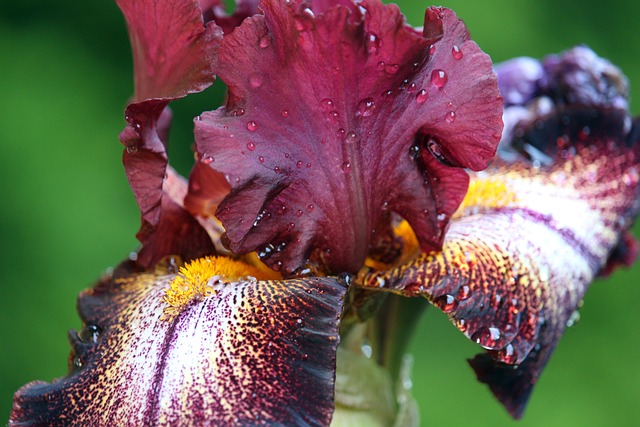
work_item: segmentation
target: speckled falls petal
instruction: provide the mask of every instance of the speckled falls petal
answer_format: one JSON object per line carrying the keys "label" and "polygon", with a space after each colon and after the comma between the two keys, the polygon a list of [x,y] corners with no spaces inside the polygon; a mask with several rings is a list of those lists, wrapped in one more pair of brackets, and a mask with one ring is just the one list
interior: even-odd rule
{"label": "speckled falls petal", "polygon": [[[464,24],[449,9],[430,8],[425,21],[425,36],[408,26],[396,5],[383,5],[379,0],[351,1],[263,1],[264,14],[250,17],[222,42],[218,75],[230,87],[227,106],[201,115],[196,121],[195,135],[200,162],[195,169],[211,168],[225,175],[232,191],[215,212],[225,227],[227,244],[233,252],[244,253],[257,250],[267,264],[288,274],[311,259],[330,272],[356,272],[395,212],[410,221],[425,251],[441,247],[444,226],[463,197],[467,181],[463,167],[480,169],[486,166],[500,137],[502,104],[489,58],[469,38]],[[449,177],[436,183],[434,176]]]}
{"label": "speckled falls petal", "polygon": [[182,206],[186,185],[168,166],[166,150],[171,114],[166,107],[171,100],[203,90],[214,82],[214,69],[223,32],[213,22],[205,25],[198,1],[193,0],[145,1],[117,0],[128,25],[134,61],[135,91],[132,103],[127,107],[125,116],[128,124],[120,135],[120,140],[126,148],[123,158],[126,174],[137,200],[142,215],[142,226],[137,236],[143,245],[138,258],[141,265],[149,267],[166,255],[177,254],[186,259],[214,252],[213,246],[206,232],[200,225]]}
{"label": "speckled falls petal", "polygon": [[134,273],[128,264],[117,269],[113,277],[105,280],[79,297],[79,311],[85,326],[80,332],[70,332],[71,351],[69,375],[51,383],[33,382],[16,392],[10,425],[33,426],[259,426],[328,426],[332,415],[338,326],[345,290],[345,285],[333,278],[315,278],[281,281],[240,280],[236,282],[213,284],[215,278],[206,279],[213,294],[188,301],[177,314],[167,320],[160,319],[167,312],[163,296],[176,275],[171,273]]}
{"label": "speckled falls petal", "polygon": [[511,163],[497,159],[487,171],[472,175],[468,195],[451,223],[442,252],[420,255],[411,262],[394,270],[364,273],[360,280],[367,286],[378,287],[407,296],[424,296],[448,315],[453,323],[468,337],[489,351],[470,361],[480,380],[486,383],[514,417],[520,417],[532,390],[557,343],[567,326],[571,325],[588,286],[610,259],[612,252],[627,239],[626,232],[637,215],[639,202],[640,144],[637,131],[629,134],[631,120],[623,110],[611,111],[584,108],[564,110],[519,129],[520,138],[512,143],[526,152],[534,150],[548,160],[547,164],[524,160]]}

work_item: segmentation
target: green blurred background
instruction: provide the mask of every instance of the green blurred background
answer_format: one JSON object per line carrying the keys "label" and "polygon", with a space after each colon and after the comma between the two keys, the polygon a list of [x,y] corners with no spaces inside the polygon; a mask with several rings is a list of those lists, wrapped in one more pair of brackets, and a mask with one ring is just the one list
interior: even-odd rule
{"label": "green blurred background", "polygon": [[[139,224],[139,215],[121,166],[121,147],[116,137],[124,125],[123,110],[132,90],[131,60],[125,25],[113,1],[62,0],[47,2],[25,1],[0,3],[0,175],[2,206],[0,213],[0,319],[2,343],[0,347],[0,424],[8,419],[13,391],[26,382],[37,379],[49,380],[65,373],[68,350],[66,331],[80,326],[74,307],[77,293],[92,283],[106,267],[114,265],[138,246],[134,236]],[[568,331],[535,390],[521,426],[631,426],[640,424],[640,332],[636,302],[640,302],[640,266],[596,282],[586,298],[581,323]],[[632,85],[632,111],[640,113],[640,38],[636,32],[640,16],[640,3],[623,0],[610,0],[604,5],[595,1],[556,0],[520,1],[494,0],[443,1],[465,20],[475,41],[498,62],[519,55],[539,57],[583,42],[618,65],[628,74]],[[479,350],[454,329],[441,314],[431,309],[421,324],[412,348],[415,355],[414,390],[422,412],[423,426],[490,426],[515,425],[485,387],[477,383],[465,360]],[[220,86],[173,104],[175,114],[171,155],[183,173],[188,170],[193,115],[220,105]],[[405,0],[399,2],[412,24],[420,25],[426,2]]]}

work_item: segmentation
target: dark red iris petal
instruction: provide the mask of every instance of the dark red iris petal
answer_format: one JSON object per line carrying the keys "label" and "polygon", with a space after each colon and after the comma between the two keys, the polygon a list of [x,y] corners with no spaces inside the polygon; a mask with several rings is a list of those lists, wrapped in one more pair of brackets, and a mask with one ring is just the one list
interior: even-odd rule
{"label": "dark red iris petal", "polygon": [[[283,2],[269,0],[262,3],[263,14],[248,19],[222,42],[218,75],[230,86],[227,107],[203,114],[196,122],[196,143],[201,162],[196,168],[210,167],[225,175],[232,191],[220,205],[216,215],[224,224],[228,246],[238,254],[258,250],[269,265],[290,273],[312,257],[320,260],[329,271],[355,271],[360,267],[370,248],[376,246],[377,232],[386,228],[392,211],[410,220],[424,250],[438,249],[442,242],[442,231],[466,189],[466,179],[456,167],[484,168],[494,153],[500,134],[502,105],[490,60],[469,38],[465,26],[449,9],[431,8],[426,16],[424,38],[407,25],[397,7],[373,0],[356,3],[336,2]],[[190,183],[204,186],[194,175]]]}
{"label": "dark red iris petal", "polygon": [[213,23],[205,24],[197,1],[181,0],[172,0],[164,2],[119,0],[118,4],[122,10],[128,25],[134,59],[135,91],[132,103],[127,107],[126,114],[128,125],[120,135],[121,142],[127,147],[123,159],[126,173],[142,214],[142,226],[137,236],[143,246],[138,258],[141,265],[149,267],[167,254],[177,254],[186,259],[214,252],[213,245],[206,231],[199,224],[181,205],[187,190],[187,184],[168,167],[166,148],[171,113],[165,108],[171,100],[204,90],[213,82],[215,65],[222,36],[221,30]]}
{"label": "dark red iris petal", "polygon": [[260,0],[236,0],[233,14],[227,14],[224,0],[202,0],[199,2],[202,9],[205,22],[213,21],[222,28],[225,34],[232,32],[244,19],[257,13]]}

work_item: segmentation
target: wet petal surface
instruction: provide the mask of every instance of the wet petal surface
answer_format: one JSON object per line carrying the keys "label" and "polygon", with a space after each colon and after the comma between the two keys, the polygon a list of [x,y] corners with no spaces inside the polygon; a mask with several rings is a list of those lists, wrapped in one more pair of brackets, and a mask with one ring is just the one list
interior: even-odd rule
{"label": "wet petal surface", "polygon": [[349,2],[288,2],[264,1],[261,6],[265,13],[250,18],[223,40],[218,75],[229,87],[229,100],[226,107],[202,115],[196,121],[196,143],[201,162],[195,168],[213,168],[226,176],[232,193],[221,203],[216,214],[225,227],[228,246],[238,254],[257,250],[271,267],[290,273],[311,258],[331,272],[356,271],[394,212],[412,222],[424,249],[440,248],[444,227],[463,196],[467,179],[460,167],[483,168],[494,153],[501,129],[501,101],[489,58],[469,39],[465,26],[449,9],[433,8],[427,13],[424,37],[408,26],[396,6],[372,0],[356,4]]}
{"label": "wet petal surface", "polygon": [[16,393],[10,425],[85,426],[180,426],[328,425],[333,411],[336,348],[339,340],[337,328],[346,286],[331,278],[279,281],[257,281],[247,278],[231,283],[223,283],[205,277],[213,295],[193,299],[167,320],[160,320],[166,313],[167,306],[163,298],[176,274],[166,272],[136,273],[131,265],[123,265],[113,275],[81,295],[78,304],[84,327],[81,331],[69,333],[72,350],[69,375],[52,383],[36,382],[27,385]]}
{"label": "wet petal surface", "polygon": [[549,162],[541,165],[538,160],[509,162],[498,160],[485,172],[472,175],[469,194],[451,224],[441,253],[421,254],[407,265],[385,272],[377,272],[361,277],[365,284],[410,296],[424,296],[448,315],[453,323],[469,338],[489,351],[471,361],[479,379],[488,384],[496,396],[514,417],[521,416],[532,389],[566,327],[571,325],[589,284],[607,263],[613,250],[623,242],[639,208],[640,146],[637,130],[629,134],[630,119],[624,111],[608,111],[582,108],[565,110],[519,129],[519,137],[512,144],[524,153],[534,151]]}

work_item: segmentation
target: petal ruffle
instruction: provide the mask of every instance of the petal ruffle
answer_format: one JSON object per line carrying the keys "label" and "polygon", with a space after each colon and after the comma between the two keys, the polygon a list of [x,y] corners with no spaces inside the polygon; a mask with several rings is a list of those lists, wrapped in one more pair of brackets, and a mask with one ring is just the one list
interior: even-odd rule
{"label": "petal ruffle", "polygon": [[637,215],[640,202],[640,141],[636,133],[629,134],[629,118],[624,110],[608,111],[584,108],[564,110],[518,129],[516,134],[523,136],[513,142],[514,146],[527,147],[523,152],[535,151],[550,160],[548,166],[522,161],[510,163],[498,160],[485,172],[472,175],[469,194],[451,224],[441,253],[421,254],[409,264],[387,272],[376,272],[362,277],[362,282],[371,287],[380,287],[407,296],[424,296],[447,314],[455,325],[468,337],[490,351],[470,361],[480,380],[488,384],[496,396],[514,417],[521,416],[533,387],[565,329],[569,325],[590,283],[605,265]]}
{"label": "petal ruffle", "polygon": [[[264,14],[249,18],[222,42],[218,75],[230,86],[227,107],[205,113],[196,120],[196,142],[201,161],[195,169],[210,167],[224,174],[233,189],[215,213],[225,226],[227,243],[234,252],[243,253],[258,250],[270,267],[289,273],[312,259],[332,272],[358,270],[394,211],[411,222],[425,251],[441,248],[444,226],[462,198],[467,178],[459,167],[482,169],[493,155],[500,135],[502,104],[489,58],[470,40],[464,24],[449,9],[430,8],[425,21],[424,38],[407,25],[397,6],[370,0],[359,2],[315,2],[266,0],[261,4]],[[434,171],[424,156],[440,160],[442,173]],[[457,177],[434,184],[433,174]]]}
{"label": "petal ruffle", "polygon": [[123,157],[126,174],[134,193],[142,215],[142,226],[137,236],[143,245],[137,261],[142,265],[149,268],[165,255],[176,254],[186,259],[216,252],[207,232],[182,206],[187,189],[179,176],[168,167],[166,147],[170,122],[170,112],[166,107],[170,101],[204,89],[213,83],[215,66],[223,32],[213,23],[205,24],[198,2],[191,0],[151,1],[137,1],[119,0],[118,4],[124,14],[129,30],[134,60],[135,86],[134,102],[127,107],[126,114],[127,126],[120,136],[120,140],[127,148]]}
{"label": "petal ruffle", "polygon": [[333,411],[336,350],[339,339],[338,324],[346,288],[337,280],[330,278],[278,281],[242,281],[214,286],[214,295],[191,301],[172,320],[160,320],[165,308],[162,297],[175,274],[163,272],[153,274],[132,272],[132,265],[124,264],[113,275],[79,297],[79,311],[85,326],[81,331],[69,333],[72,350],[69,375],[52,383],[36,382],[27,385],[16,393],[10,425],[83,426],[103,426],[178,425],[183,426],[328,425]]}

